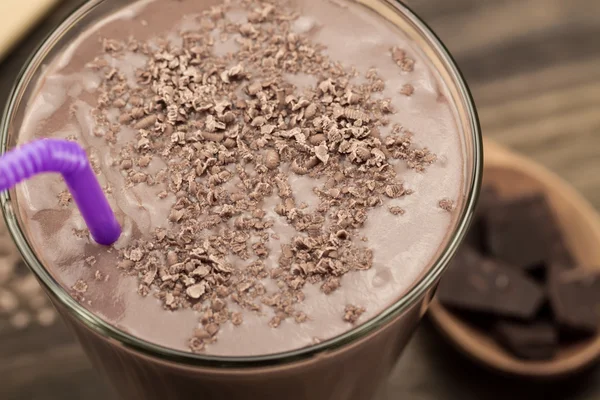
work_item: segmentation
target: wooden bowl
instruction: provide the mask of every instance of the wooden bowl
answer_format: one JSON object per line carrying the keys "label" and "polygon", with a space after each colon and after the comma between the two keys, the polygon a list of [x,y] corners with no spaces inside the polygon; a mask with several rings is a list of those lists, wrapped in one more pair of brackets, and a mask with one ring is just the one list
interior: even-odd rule
{"label": "wooden bowl", "polygon": [[[566,242],[573,253],[579,265],[583,267],[600,269],[600,218],[592,206],[568,184],[556,175],[543,167],[489,140],[484,140],[484,184],[489,184],[497,188],[501,194],[507,196],[537,192],[545,193],[550,204],[555,212]],[[554,360],[542,361],[528,361],[519,359],[505,350],[488,334],[470,325],[450,312],[434,299],[429,309],[429,315],[434,324],[455,346],[475,360],[487,366],[505,373],[531,377],[546,378],[570,374],[592,364],[600,358],[600,335],[561,348]]]}

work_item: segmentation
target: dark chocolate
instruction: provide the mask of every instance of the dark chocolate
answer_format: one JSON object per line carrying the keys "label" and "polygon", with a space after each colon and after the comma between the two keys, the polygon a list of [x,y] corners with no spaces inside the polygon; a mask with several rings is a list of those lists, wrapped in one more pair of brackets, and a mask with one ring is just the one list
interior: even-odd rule
{"label": "dark chocolate", "polygon": [[492,186],[484,186],[481,190],[478,201],[473,221],[467,235],[466,242],[476,250],[481,253],[485,254],[487,252],[486,247],[486,233],[484,225],[485,221],[485,217],[495,203],[499,199],[499,195],[496,189]]}
{"label": "dark chocolate", "polygon": [[463,247],[458,254],[443,277],[438,288],[437,295],[440,302],[449,308],[479,313],[486,313],[501,316],[523,319],[532,319],[543,303],[545,297],[543,289],[531,279],[521,273],[518,269],[490,259],[483,258],[470,248]]}
{"label": "dark chocolate", "polygon": [[537,194],[514,199],[497,201],[485,217],[486,241],[490,256],[523,269],[535,268],[548,262],[551,258],[553,248],[560,245],[566,249],[563,243],[559,228],[553,213],[543,195]]}
{"label": "dark chocolate", "polygon": [[600,273],[594,271],[574,270],[566,270],[562,268],[553,266],[549,271],[548,286],[548,293],[555,320],[566,334],[594,335],[598,330],[600,321]]}
{"label": "dark chocolate", "polygon": [[558,349],[558,334],[556,329],[552,324],[545,322],[523,323],[508,321],[499,321],[494,328],[494,333],[499,343],[516,356],[522,359],[531,360],[546,360],[551,359],[555,356]]}

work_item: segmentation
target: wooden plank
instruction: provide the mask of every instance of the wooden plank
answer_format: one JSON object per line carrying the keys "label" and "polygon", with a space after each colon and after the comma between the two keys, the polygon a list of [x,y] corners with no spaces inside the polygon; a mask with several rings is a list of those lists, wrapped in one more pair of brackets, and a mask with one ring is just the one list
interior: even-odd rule
{"label": "wooden plank", "polygon": [[[588,27],[597,25],[600,2],[587,0],[461,0],[454,8],[454,1],[450,2],[442,0],[405,0],[407,4],[428,22],[444,40],[452,44],[452,51],[458,56],[467,53],[474,53],[483,50],[488,51],[505,43],[519,43],[523,39],[529,41],[533,38],[547,38],[558,32],[564,32],[564,28]],[[553,53],[559,54],[567,50],[555,45]],[[582,43],[576,49],[581,48]]]}
{"label": "wooden plank", "polygon": [[525,69],[519,73],[515,73],[502,79],[489,79],[471,84],[478,107],[482,107],[516,101],[524,97],[530,97],[549,92],[561,91],[573,87],[581,87],[590,83],[594,84],[600,80],[600,57],[580,60],[566,60],[562,63],[545,66],[531,70]]}

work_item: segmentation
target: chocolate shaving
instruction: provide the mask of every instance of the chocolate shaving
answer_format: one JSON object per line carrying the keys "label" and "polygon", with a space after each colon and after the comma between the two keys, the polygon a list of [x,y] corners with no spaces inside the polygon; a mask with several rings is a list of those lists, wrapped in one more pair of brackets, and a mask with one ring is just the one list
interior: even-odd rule
{"label": "chocolate shaving", "polygon": [[344,321],[348,322],[352,324],[355,324],[360,317],[366,310],[364,307],[359,307],[352,305],[347,305],[344,310],[344,318],[343,316]]}
{"label": "chocolate shaving", "polygon": [[[437,159],[429,150],[415,146],[411,134],[397,130],[382,138],[379,128],[387,124],[385,115],[395,113],[391,100],[373,95],[385,89],[385,81],[372,69],[365,74],[366,85],[352,82],[357,72],[330,59],[323,47],[306,35],[292,32],[290,25],[299,15],[288,8],[266,5],[256,11],[253,3],[241,2],[249,17],[241,24],[228,19],[226,11],[233,6],[227,2],[197,17],[201,28],[182,33],[180,46],[161,41],[136,45],[107,39],[103,44],[110,57],[119,57],[125,50],[145,56],[147,63],[136,71],[136,83],[127,82],[126,74],[108,62],[96,62],[94,68],[104,74],[93,118],[107,141],[113,144],[125,129],[135,130],[135,139],[122,145],[120,158],[116,160],[128,187],[161,185],[155,202],[173,200],[166,226],[119,251],[118,269],[138,277],[140,295],[154,295],[168,311],[191,308],[200,313],[200,326],[189,343],[191,351],[200,352],[216,340],[222,324],[241,325],[244,312],[264,313],[267,306],[273,313],[269,325],[275,329],[288,318],[300,324],[311,318],[298,309],[307,284],[315,284],[327,295],[340,288],[342,275],[372,268],[373,250],[353,238],[366,223],[369,210],[384,206],[397,216],[405,211],[388,203],[409,194],[393,166],[396,160],[422,172]],[[313,182],[318,207],[297,200],[290,181],[297,175]],[[237,35],[236,50],[224,55],[215,54],[213,47],[215,29],[223,38]],[[315,77],[316,85],[300,91],[286,77],[300,73]],[[406,72],[415,64],[400,48],[392,51],[393,60]],[[345,319],[354,324],[364,309],[357,307],[347,309]],[[277,223],[289,226],[293,237],[281,236],[271,228]],[[119,111],[118,125],[108,123],[111,109]],[[269,259],[273,251],[282,249],[276,264]],[[271,278],[277,289],[269,289],[261,282]],[[153,159],[165,162],[163,168],[153,168]],[[232,305],[244,311],[230,312]],[[78,293],[86,292],[80,283]]]}

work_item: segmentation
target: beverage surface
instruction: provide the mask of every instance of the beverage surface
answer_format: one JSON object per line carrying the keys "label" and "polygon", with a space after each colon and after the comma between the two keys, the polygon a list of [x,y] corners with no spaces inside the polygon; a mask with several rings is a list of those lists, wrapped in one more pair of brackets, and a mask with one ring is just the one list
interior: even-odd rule
{"label": "beverage surface", "polygon": [[30,102],[19,136],[20,144],[43,136],[77,140],[86,150],[123,228],[122,238],[112,247],[95,245],[59,176],[38,176],[17,188],[17,199],[29,241],[45,267],[81,304],[110,323],[138,337],[171,348],[217,355],[258,355],[292,350],[333,338],[374,317],[406,293],[427,270],[448,238],[462,197],[464,152],[448,90],[423,52],[402,31],[362,5],[347,0],[199,1],[154,0],[138,2],[104,18],[84,32],[47,67]]}

